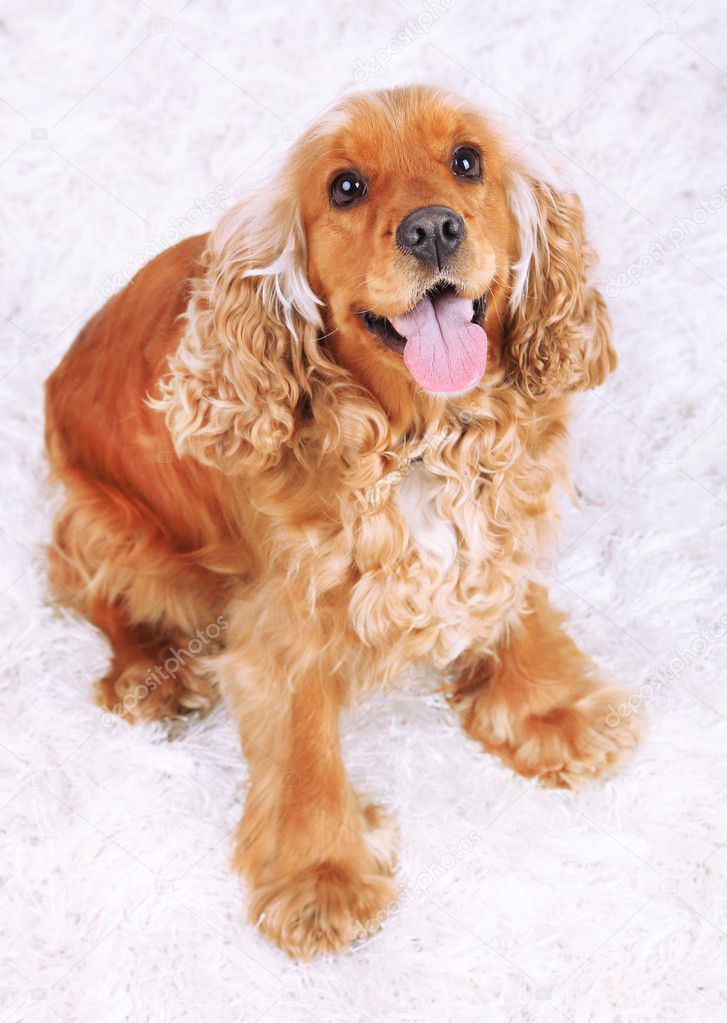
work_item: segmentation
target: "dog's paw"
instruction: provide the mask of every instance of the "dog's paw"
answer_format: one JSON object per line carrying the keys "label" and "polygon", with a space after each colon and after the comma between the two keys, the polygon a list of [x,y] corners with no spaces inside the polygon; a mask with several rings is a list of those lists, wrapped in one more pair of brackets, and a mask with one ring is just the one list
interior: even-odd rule
{"label": "dog's paw", "polygon": [[396,899],[396,884],[389,873],[362,874],[343,863],[325,861],[296,874],[253,888],[249,913],[251,922],[270,940],[292,958],[309,962],[321,955],[338,953],[375,932],[388,914]]}
{"label": "dog's paw", "polygon": [[97,701],[105,711],[117,714],[130,723],[145,722],[162,719],[178,718],[195,710],[205,715],[218,699],[218,691],[210,676],[190,662],[172,673],[160,670],[160,665],[145,661],[139,661],[131,664],[118,673],[111,673],[97,683]]}
{"label": "dog's paw", "polygon": [[619,688],[604,688],[593,690],[572,703],[556,707],[547,713],[527,716],[513,727],[505,740],[485,715],[477,720],[476,735],[488,751],[497,755],[517,772],[528,778],[535,778],[547,787],[579,788],[590,781],[615,772],[634,751],[642,735],[643,724],[641,715],[630,708],[628,716],[620,714],[616,708],[628,703],[629,692]]}

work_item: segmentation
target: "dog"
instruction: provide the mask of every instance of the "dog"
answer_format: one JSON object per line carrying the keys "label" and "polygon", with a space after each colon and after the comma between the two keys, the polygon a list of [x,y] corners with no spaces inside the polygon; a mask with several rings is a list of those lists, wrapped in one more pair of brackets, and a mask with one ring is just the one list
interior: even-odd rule
{"label": "dog", "polygon": [[132,722],[206,711],[222,690],[238,725],[251,782],[232,862],[248,881],[250,921],[290,956],[305,960],[344,949],[379,925],[395,901],[396,828],[387,813],[352,790],[342,763],[338,730],[341,705],[398,682],[409,666],[428,665],[443,672],[445,690],[468,735],[526,778],[570,788],[614,770],[631,754],[640,736],[639,717],[610,714],[625,692],[602,682],[549,603],[536,564],[553,542],[558,492],[567,485],[569,396],[600,384],[616,365],[607,310],[593,279],[596,257],[585,236],[582,204],[554,170],[516,145],[493,121],[461,99],[431,87],[415,86],[349,96],[300,137],[271,183],[229,210],[210,234],[185,240],[154,258],[88,322],[46,385],[47,447],[53,477],[63,488],[50,549],[50,581],[56,599],[86,616],[109,637],[113,662],[97,688],[100,705]]}

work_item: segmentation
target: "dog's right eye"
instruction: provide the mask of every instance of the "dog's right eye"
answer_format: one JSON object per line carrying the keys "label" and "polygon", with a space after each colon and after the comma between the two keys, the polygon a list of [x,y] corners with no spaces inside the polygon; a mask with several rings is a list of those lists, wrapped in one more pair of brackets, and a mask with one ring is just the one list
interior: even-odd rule
{"label": "dog's right eye", "polygon": [[361,176],[356,171],[347,171],[337,175],[330,184],[329,191],[331,203],[338,208],[350,205],[357,200],[365,196],[368,186]]}

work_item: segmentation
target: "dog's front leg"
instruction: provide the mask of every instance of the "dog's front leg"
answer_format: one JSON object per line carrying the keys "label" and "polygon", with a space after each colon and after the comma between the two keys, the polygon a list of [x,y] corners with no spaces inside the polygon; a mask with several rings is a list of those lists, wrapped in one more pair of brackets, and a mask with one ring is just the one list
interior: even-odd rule
{"label": "dog's front leg", "polygon": [[394,832],[390,822],[373,804],[363,804],[350,785],[341,759],[338,718],[343,693],[341,681],[327,670],[324,656],[315,657],[315,650],[326,645],[304,627],[294,631],[279,623],[277,648],[260,636],[225,657],[226,687],[237,715],[243,749],[250,766],[251,786],[239,831],[234,863],[250,884],[250,920],[292,957],[309,960],[322,953],[337,952],[376,929],[395,899],[394,868]]}
{"label": "dog's front leg", "polygon": [[480,655],[475,648],[462,656],[462,672],[453,690],[453,702],[461,709],[466,732],[523,776],[540,780],[545,785],[573,788],[618,768],[632,753],[643,730],[641,717],[628,701],[629,692],[619,687],[601,684],[590,661],[562,629],[563,616],[551,608],[545,589],[532,585],[525,613],[493,653]]}

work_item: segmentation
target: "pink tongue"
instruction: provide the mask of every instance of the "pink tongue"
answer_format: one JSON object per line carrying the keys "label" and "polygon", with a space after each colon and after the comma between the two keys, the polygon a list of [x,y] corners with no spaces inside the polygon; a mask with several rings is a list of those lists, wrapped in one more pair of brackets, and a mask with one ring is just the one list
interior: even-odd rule
{"label": "pink tongue", "polygon": [[391,319],[394,329],[407,340],[404,352],[404,360],[416,381],[427,390],[440,393],[465,391],[478,382],[485,370],[487,355],[487,337],[483,329],[472,322],[472,301],[446,293],[433,299],[425,297],[409,313]]}

